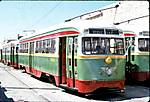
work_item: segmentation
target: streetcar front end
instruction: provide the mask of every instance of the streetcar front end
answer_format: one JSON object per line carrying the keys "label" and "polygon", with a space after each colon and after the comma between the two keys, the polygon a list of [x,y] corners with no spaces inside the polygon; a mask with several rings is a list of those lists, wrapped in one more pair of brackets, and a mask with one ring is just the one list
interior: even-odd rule
{"label": "streetcar front end", "polygon": [[125,56],[124,45],[124,41],[123,37],[118,33],[120,33],[118,29],[110,29],[105,28],[103,29],[88,29],[90,33],[91,34],[86,34],[81,37],[81,46],[80,51],[81,49],[81,54],[78,55],[77,60],[77,71],[75,77],[77,78],[76,83],[76,88],[77,86],[79,92],[85,93],[92,92],[100,88],[112,88],[122,91],[120,92],[124,92],[125,71],[125,61],[126,63]]}

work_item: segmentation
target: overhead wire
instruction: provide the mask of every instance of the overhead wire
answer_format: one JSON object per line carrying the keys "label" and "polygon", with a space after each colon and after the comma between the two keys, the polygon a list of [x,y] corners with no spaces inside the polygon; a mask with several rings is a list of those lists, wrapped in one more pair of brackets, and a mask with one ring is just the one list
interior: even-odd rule
{"label": "overhead wire", "polygon": [[118,3],[117,5],[110,7],[98,10],[97,10],[83,14],[69,19],[65,20],[65,22],[67,22],[77,18],[80,18],[85,15],[91,14],[97,12],[99,12],[111,9],[118,8],[119,7]]}
{"label": "overhead wire", "polygon": [[46,13],[39,18],[35,23],[30,26],[31,27],[33,27],[39,23],[44,19],[42,18],[45,18],[57,8],[62,2],[57,3],[52,9],[51,9]]}
{"label": "overhead wire", "polygon": [[117,25],[128,22],[129,23],[131,21],[135,20],[146,17],[149,17],[149,15],[144,15],[146,16],[142,16],[130,19],[123,21],[115,23],[113,24],[116,25]]}

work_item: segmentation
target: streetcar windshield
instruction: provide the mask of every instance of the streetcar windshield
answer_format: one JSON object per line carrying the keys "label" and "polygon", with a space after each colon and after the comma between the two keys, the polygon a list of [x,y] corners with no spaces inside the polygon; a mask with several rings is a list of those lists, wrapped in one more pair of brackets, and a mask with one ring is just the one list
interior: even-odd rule
{"label": "streetcar windshield", "polygon": [[139,38],[138,41],[138,47],[140,51],[150,51],[149,44],[149,38]]}
{"label": "streetcar windshield", "polygon": [[102,54],[113,54],[117,55],[115,54],[121,55],[125,53],[124,50],[124,46],[123,39],[119,38],[108,38],[92,37],[83,37],[82,40],[82,53],[84,54],[88,54],[89,56],[89,54],[93,55]]}

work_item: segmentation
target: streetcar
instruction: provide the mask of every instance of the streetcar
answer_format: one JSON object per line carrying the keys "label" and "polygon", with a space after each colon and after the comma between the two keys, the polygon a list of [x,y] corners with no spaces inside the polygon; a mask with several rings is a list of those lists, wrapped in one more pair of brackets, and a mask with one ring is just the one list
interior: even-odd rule
{"label": "streetcar", "polygon": [[143,31],[138,33],[140,34],[133,33],[135,32],[129,32],[129,31],[124,33],[126,45],[125,44],[127,53],[126,64],[126,77],[127,81],[132,82],[132,83],[135,82],[148,82],[150,78],[148,77],[150,76],[149,71],[149,49],[150,51],[149,44],[149,31]]}
{"label": "streetcar", "polygon": [[17,51],[16,53],[17,45],[18,41],[16,40],[14,41],[6,42],[2,45],[1,54],[1,60],[4,64],[12,66],[16,68],[18,67],[17,64],[18,63],[17,58],[18,60],[17,55]]}
{"label": "streetcar", "polygon": [[11,61],[10,60],[11,52],[11,48],[12,44],[9,42],[5,42],[2,47],[2,55],[1,53],[2,57],[2,62],[7,65],[10,65]]}
{"label": "streetcar", "polygon": [[124,38],[122,35],[122,30],[115,27],[111,24],[105,22],[89,21],[70,21],[41,30],[37,31],[33,34],[20,38],[15,50],[17,57],[17,61],[14,61],[18,67],[24,68],[26,72],[40,78],[41,76],[46,76],[57,86],[65,87],[70,89],[75,90],[81,93],[90,93],[100,88],[113,88],[120,91],[120,92],[124,92],[125,70],[126,59],[125,55]]}

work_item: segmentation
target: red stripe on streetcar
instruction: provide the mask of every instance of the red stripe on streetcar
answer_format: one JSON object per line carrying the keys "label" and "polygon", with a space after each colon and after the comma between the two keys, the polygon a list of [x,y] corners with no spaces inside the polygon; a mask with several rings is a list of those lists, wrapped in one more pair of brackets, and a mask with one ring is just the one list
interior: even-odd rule
{"label": "red stripe on streetcar", "polygon": [[67,31],[63,32],[60,32],[52,34],[47,35],[34,38],[32,38],[28,40],[21,41],[20,43],[23,43],[32,41],[41,39],[53,37],[60,36],[68,35],[79,34],[79,32],[75,31]]}
{"label": "red stripe on streetcar", "polygon": [[125,33],[124,36],[136,36],[136,34]]}

